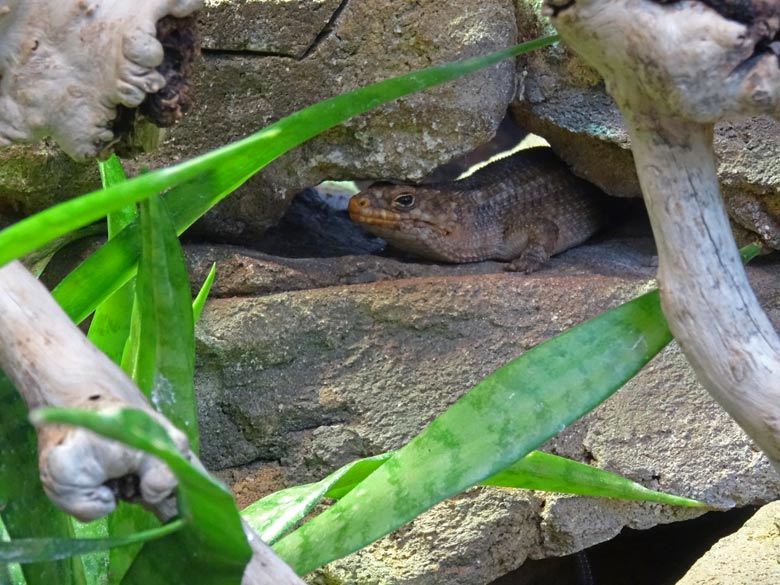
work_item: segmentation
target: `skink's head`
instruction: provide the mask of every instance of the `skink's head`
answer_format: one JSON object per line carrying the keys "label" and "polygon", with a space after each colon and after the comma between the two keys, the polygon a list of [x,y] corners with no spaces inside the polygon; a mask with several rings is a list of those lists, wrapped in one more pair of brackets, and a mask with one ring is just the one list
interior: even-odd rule
{"label": "skink's head", "polygon": [[391,245],[399,249],[430,259],[449,260],[445,251],[451,247],[451,240],[457,237],[458,215],[457,202],[452,196],[433,186],[396,184],[381,182],[374,184],[351,198],[348,208],[350,218],[370,232],[384,239]]}

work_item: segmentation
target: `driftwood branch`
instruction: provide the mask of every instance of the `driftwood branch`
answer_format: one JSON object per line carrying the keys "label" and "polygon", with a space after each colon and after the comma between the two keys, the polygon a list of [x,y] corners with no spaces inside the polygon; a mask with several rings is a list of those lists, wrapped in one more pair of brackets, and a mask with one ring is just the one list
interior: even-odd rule
{"label": "driftwood branch", "polygon": [[663,309],[672,331],[703,385],[762,449],[780,473],[780,340],[750,287],[737,252],[719,190],[712,141],[713,125],[718,119],[759,114],[780,117],[780,2],[765,0],[546,0],[546,9],[565,41],[600,72],[626,119],[637,169],[659,251],[659,280]]}
{"label": "driftwood branch", "polygon": [[[44,287],[17,261],[0,268],[0,366],[14,383],[30,409],[45,406],[88,408],[97,411],[119,407],[132,407],[146,411],[163,425],[185,456],[199,464],[189,448],[185,435],[155,411],[140,391],[121,369],[96,348],[70,320]],[[109,514],[116,505],[115,495],[109,483],[132,474],[139,478],[140,493],[135,495],[162,520],[169,520],[176,512],[175,497],[176,479],[164,464],[152,456],[78,428],[55,426],[45,426],[38,429],[41,479],[46,493],[57,506],[85,522]],[[304,585],[302,581],[245,524],[245,531],[254,554],[244,574],[243,585]]]}
{"label": "driftwood branch", "polygon": [[170,66],[162,67],[166,51],[158,38],[157,23],[166,17],[184,18],[202,6],[203,0],[0,0],[0,145],[34,141],[51,135],[69,156],[78,159],[93,158],[109,150],[118,137],[114,122],[119,107],[136,108],[146,101],[147,94],[153,94],[165,87],[165,101],[175,103],[179,97],[174,93],[186,93],[186,88],[172,86],[168,75]]}

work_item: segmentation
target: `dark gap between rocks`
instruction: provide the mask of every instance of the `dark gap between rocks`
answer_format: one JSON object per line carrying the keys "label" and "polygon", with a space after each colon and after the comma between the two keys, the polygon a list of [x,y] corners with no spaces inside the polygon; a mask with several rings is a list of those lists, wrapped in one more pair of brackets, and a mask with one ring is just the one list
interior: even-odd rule
{"label": "dark gap between rocks", "polygon": [[[724,512],[712,512],[692,520],[657,526],[647,530],[625,529],[614,539],[584,550],[585,561],[577,554],[564,557],[526,561],[522,567],[489,584],[492,585],[625,585],[674,585],[705,552],[720,539],[738,530],[756,511],[758,507],[747,507]],[[581,567],[584,563],[588,566],[584,573]]]}

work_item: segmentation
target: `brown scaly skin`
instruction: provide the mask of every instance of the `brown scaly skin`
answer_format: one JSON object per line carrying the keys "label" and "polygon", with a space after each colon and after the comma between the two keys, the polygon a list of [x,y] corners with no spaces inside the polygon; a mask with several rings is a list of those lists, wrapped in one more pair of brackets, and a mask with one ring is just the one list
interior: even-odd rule
{"label": "brown scaly skin", "polygon": [[550,256],[582,243],[603,227],[605,219],[598,190],[590,184],[575,177],[549,148],[532,148],[495,162],[460,181],[422,185],[400,185],[383,182],[374,184],[349,200],[349,213],[352,220],[398,249],[431,260],[455,263],[495,260],[509,261],[508,270],[530,272],[540,267]]}

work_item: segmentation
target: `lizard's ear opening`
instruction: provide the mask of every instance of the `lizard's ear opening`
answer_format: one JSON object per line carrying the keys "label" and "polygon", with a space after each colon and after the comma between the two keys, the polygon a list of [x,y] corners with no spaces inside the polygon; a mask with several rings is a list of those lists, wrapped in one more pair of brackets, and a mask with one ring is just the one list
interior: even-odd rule
{"label": "lizard's ear opening", "polygon": [[415,207],[416,201],[414,195],[407,193],[402,193],[393,198],[392,205],[395,209],[405,211],[413,209]]}

